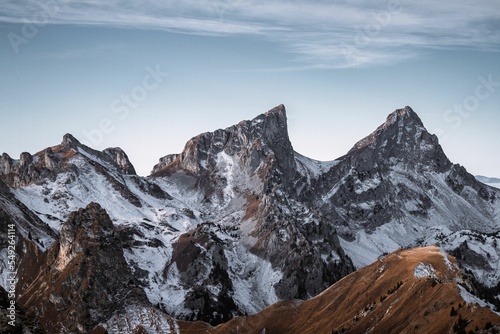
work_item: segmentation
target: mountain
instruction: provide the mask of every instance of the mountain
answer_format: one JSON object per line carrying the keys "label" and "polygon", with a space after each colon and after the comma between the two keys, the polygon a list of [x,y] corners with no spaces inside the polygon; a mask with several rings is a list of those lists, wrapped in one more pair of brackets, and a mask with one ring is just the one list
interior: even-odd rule
{"label": "mountain", "polygon": [[[417,114],[409,107],[396,110],[373,133],[356,143],[346,155],[329,162],[314,161],[295,152],[288,136],[286,109],[281,105],[252,119],[227,128],[201,134],[190,139],[181,153],[165,155],[146,177],[139,177],[124,151],[118,148],[95,151],[67,133],[60,144],[34,154],[24,153],[16,160],[4,153],[0,158],[0,214],[2,225],[15,224],[18,277],[16,290],[19,307],[36,319],[45,331],[128,333],[134,331],[159,332],[156,328],[212,328],[235,317],[255,314],[278,302],[297,299],[308,300],[356,270],[376,262],[379,256],[399,249],[437,244],[445,251],[455,256],[478,297],[485,299],[494,307],[500,304],[500,249],[498,245],[500,220],[500,191],[478,181],[462,167],[449,161],[434,135],[428,133]],[[0,253],[0,272],[4,283],[8,273],[8,252]],[[8,245],[7,235],[0,235],[0,244]]]}
{"label": "mountain", "polygon": [[[33,255],[22,259],[18,271],[19,281],[16,288],[20,290],[18,298],[19,303],[39,320],[44,328],[60,328],[60,332],[88,332],[96,325],[109,319],[116,312],[126,308],[129,304],[135,307],[149,305],[146,295],[136,282],[123,256],[123,247],[118,233],[106,212],[96,203],[90,203],[87,207],[71,213],[59,232],[59,236],[46,253]],[[34,281],[32,274],[34,259],[45,271],[38,273]],[[29,243],[25,249],[30,249]],[[62,314],[59,310],[66,310]]]}
{"label": "mountain", "polygon": [[312,333],[316,334],[347,333],[452,333],[484,332],[500,322],[500,315],[491,311],[484,303],[474,297],[467,289],[468,284],[467,277],[458,267],[456,260],[435,246],[408,250],[401,250],[379,259],[374,263],[349,275],[317,296],[306,301],[292,300],[276,304],[255,315],[235,318],[228,322],[208,331],[210,333]]}
{"label": "mountain", "polygon": [[[391,113],[385,122],[371,134],[357,143],[346,155],[338,159],[335,166],[321,176],[320,181],[313,184],[314,204],[327,215],[327,220],[337,225],[342,246],[358,268],[372,263],[379,255],[403,247],[440,243],[448,250],[455,249],[460,242],[474,243],[473,250],[486,258],[489,253],[492,260],[485,259],[491,269],[477,274],[482,281],[490,285],[496,285],[499,281],[497,261],[499,254],[496,244],[500,217],[499,213],[498,190],[479,182],[460,165],[451,163],[444,153],[435,135],[429,134],[416,113],[409,106]],[[485,244],[476,242],[471,235],[476,233],[484,236]],[[467,267],[473,271],[474,263]]]}

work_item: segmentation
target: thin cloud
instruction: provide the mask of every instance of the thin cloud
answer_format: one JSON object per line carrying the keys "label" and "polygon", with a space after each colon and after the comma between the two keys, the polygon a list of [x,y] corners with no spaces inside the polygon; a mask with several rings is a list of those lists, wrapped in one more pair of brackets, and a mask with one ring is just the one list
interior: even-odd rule
{"label": "thin cloud", "polygon": [[40,55],[41,57],[62,60],[69,59],[82,58],[86,59],[91,58],[95,58],[107,53],[116,53],[116,52],[124,49],[126,45],[120,45],[118,44],[114,45],[110,45],[108,44],[95,47],[72,49],[68,49],[58,52],[46,52]]}
{"label": "thin cloud", "polygon": [[0,22],[25,24],[36,19],[45,18],[48,24],[65,24],[134,27],[142,29],[161,29],[186,34],[227,36],[242,35],[247,36],[256,35],[281,45],[284,50],[296,55],[296,62],[307,63],[296,68],[354,67],[403,61],[418,56],[424,52],[439,49],[476,49],[492,51],[500,51],[500,2],[493,0],[481,0],[473,2],[438,2],[427,0],[417,2],[410,0],[390,1],[375,4],[367,0],[326,2],[321,0],[306,1],[302,0],[282,1],[272,0],[264,2],[253,0],[205,0],[163,1],[147,0],[136,3],[120,0],[79,0],[59,2],[55,0],[43,2],[32,0],[4,0],[0,12]]}

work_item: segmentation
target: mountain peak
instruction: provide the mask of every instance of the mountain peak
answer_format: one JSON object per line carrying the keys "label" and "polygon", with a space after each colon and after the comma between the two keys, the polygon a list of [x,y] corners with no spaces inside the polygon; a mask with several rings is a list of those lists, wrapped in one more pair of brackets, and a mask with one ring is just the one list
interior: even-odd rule
{"label": "mountain peak", "polygon": [[[282,104],[250,120],[245,120],[227,128],[201,134],[188,141],[182,153],[171,160],[168,156],[161,159],[169,163],[176,162],[180,168],[194,174],[198,174],[216,165],[222,151],[230,157],[246,155],[250,152],[255,152],[247,159],[243,159],[255,169],[260,165],[261,158],[272,151],[286,178],[291,178],[294,174],[295,165],[293,155],[293,148],[288,137],[286,111],[285,106]],[[161,172],[168,166],[163,163],[153,169],[155,175],[162,175]]]}
{"label": "mountain peak", "polygon": [[279,105],[271,109],[264,114],[266,115],[273,114],[277,114],[286,116],[286,109],[284,105],[282,104]]}
{"label": "mountain peak", "polygon": [[63,136],[63,139],[61,143],[62,146],[70,148],[77,149],[77,147],[81,146],[81,143],[72,135],[68,133]]}
{"label": "mountain peak", "polygon": [[380,157],[380,163],[394,159],[396,159],[391,161],[404,161],[414,163],[423,164],[428,168],[435,167],[435,171],[443,171],[450,167],[451,163],[444,153],[439,143],[437,136],[429,133],[426,129],[418,115],[408,105],[389,114],[385,122],[381,125],[372,133],[355,144],[348,154],[352,154],[356,152],[362,153],[366,150],[370,151],[369,155]]}
{"label": "mountain peak", "polygon": [[412,123],[417,125],[423,128],[423,124],[421,120],[417,114],[411,107],[407,106],[403,107],[405,108],[398,109],[393,112],[389,114],[384,125],[388,126],[397,122],[402,121],[402,123],[407,125]]}
{"label": "mountain peak", "polygon": [[257,116],[250,121],[246,120],[241,122],[237,125],[233,126],[234,127],[240,126],[246,128],[253,127],[258,128],[261,135],[264,136],[268,135],[272,136],[277,135],[282,137],[285,136],[288,138],[287,127],[287,121],[286,110],[285,105],[281,104],[264,113]]}
{"label": "mountain peak", "polygon": [[130,161],[127,155],[121,148],[117,147],[113,148],[108,148],[101,152],[103,153],[110,157],[111,159],[117,166],[122,173],[126,175],[136,175],[136,172],[134,167]]}
{"label": "mountain peak", "polygon": [[71,134],[68,133],[63,136],[63,140],[61,145],[66,148],[70,148],[76,151],[81,148],[88,153],[105,159],[109,157],[110,162],[114,163],[116,167],[118,167],[119,171],[126,175],[136,175],[136,172],[126,153],[122,149],[118,147],[111,148],[107,148],[101,152],[93,149],[82,144]]}
{"label": "mountain peak", "polygon": [[395,141],[398,146],[402,144],[409,144],[413,145],[415,141],[420,140],[420,134],[427,132],[421,120],[417,114],[411,107],[407,106],[396,110],[387,116],[386,121],[381,125],[372,133],[356,143],[349,153],[363,148],[372,147],[373,145],[385,147],[387,143]]}

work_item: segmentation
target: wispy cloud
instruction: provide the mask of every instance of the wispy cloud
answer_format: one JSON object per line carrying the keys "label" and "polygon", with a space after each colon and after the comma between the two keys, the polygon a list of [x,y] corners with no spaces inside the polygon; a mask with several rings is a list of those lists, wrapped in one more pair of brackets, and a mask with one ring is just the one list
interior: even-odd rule
{"label": "wispy cloud", "polygon": [[365,0],[327,2],[323,0],[262,1],[250,0],[199,0],[165,1],[149,0],[133,3],[123,0],[39,0],[3,0],[0,10],[0,22],[23,23],[44,19],[49,24],[66,24],[135,27],[143,29],[164,29],[175,32],[202,35],[256,35],[279,44],[287,51],[296,54],[296,59],[314,67],[354,67],[403,61],[434,49],[477,49],[493,51],[500,51],[500,2],[496,0],[480,0],[473,2],[448,1],[442,2],[405,0],[376,2]]}
{"label": "wispy cloud", "polygon": [[61,60],[68,59],[82,58],[86,59],[98,57],[109,52],[116,52],[124,49],[126,45],[112,44],[108,44],[95,47],[85,47],[73,49],[67,49],[60,52],[46,52],[40,55],[42,57]]}

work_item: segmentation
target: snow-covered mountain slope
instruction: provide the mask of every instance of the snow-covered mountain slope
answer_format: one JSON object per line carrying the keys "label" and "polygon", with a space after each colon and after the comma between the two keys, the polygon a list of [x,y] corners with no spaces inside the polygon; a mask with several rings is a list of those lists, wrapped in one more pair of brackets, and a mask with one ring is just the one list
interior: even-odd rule
{"label": "snow-covered mountain slope", "polygon": [[[285,109],[282,105],[249,121],[243,121],[229,128],[199,135],[190,140],[181,154],[165,156],[154,169],[153,178],[160,184],[164,182],[183,186],[176,191],[168,190],[175,197],[195,193],[199,196],[196,203],[192,202],[203,215],[204,223],[193,231],[182,235],[174,244],[174,250],[181,247],[184,261],[168,268],[168,274],[178,272],[185,286],[200,286],[198,293],[210,300],[214,292],[218,292],[218,300],[231,299],[235,305],[224,301],[224,308],[230,305],[224,316],[238,314],[234,310],[241,309],[246,313],[252,313],[279,299],[304,298],[318,293],[354,269],[340,247],[339,239],[332,227],[327,225],[319,226],[319,215],[297,200],[293,189],[296,185],[295,178],[298,161],[288,138]],[[209,268],[200,273],[198,261],[185,262],[186,254],[194,255]],[[210,288],[213,284],[210,275],[215,275],[216,282],[232,282],[216,289]],[[308,175],[314,172],[308,168],[314,165],[314,161],[309,161],[309,166],[304,166],[302,171]],[[200,247],[184,247],[185,239]],[[219,257],[217,248],[224,243],[224,251]],[[193,299],[192,294],[187,294],[187,299]],[[228,275],[223,273],[229,265]]]}
{"label": "snow-covered mountain slope", "polygon": [[314,221],[309,211],[287,197],[295,164],[293,153],[286,129],[285,108],[280,107],[228,129],[200,135],[188,143],[184,152],[170,164],[166,175],[144,178],[136,176],[125,154],[116,149],[99,152],[82,145],[70,135],[65,136],[62,143],[32,156],[26,152],[19,161],[3,155],[2,168],[4,172],[2,179],[9,183],[11,196],[29,208],[51,234],[43,233],[33,228],[24,234],[31,233],[33,240],[42,240],[44,251],[54,243],[57,235],[70,214],[92,202],[99,203],[114,223],[122,240],[124,256],[134,276],[138,279],[152,304],[178,318],[218,323],[240,314],[254,313],[283,298],[307,297],[318,293],[354,269],[340,248],[336,234],[312,224],[315,235],[325,230],[328,236],[309,240],[309,227],[296,226],[298,221]]}
{"label": "snow-covered mountain slope", "polygon": [[495,333],[500,327],[500,315],[490,310],[486,303],[467,291],[469,282],[467,276],[458,267],[455,259],[436,247],[427,247],[408,250],[400,250],[379,259],[372,264],[349,275],[312,299],[305,301],[285,301],[274,305],[255,315],[239,317],[205,332],[214,334],[231,333],[301,333],[305,334],[358,333]]}
{"label": "snow-covered mountain slope", "polygon": [[[478,181],[462,167],[449,162],[435,135],[429,134],[414,111],[407,107],[395,111],[370,135],[360,141],[344,156],[329,162],[319,162],[295,153],[289,140],[285,107],[281,105],[255,118],[227,128],[201,134],[188,141],[183,152],[162,157],[149,177],[139,177],[124,152],[118,148],[96,151],[80,143],[70,135],[64,136],[62,143],[35,154],[23,153],[18,161],[4,154],[0,158],[0,213],[3,224],[14,222],[19,226],[20,244],[18,251],[20,258],[38,257],[60,241],[60,232],[72,214],[92,203],[98,203],[112,221],[127,265],[135,282],[144,291],[150,305],[140,305],[146,314],[153,314],[149,307],[183,320],[202,320],[216,325],[235,316],[255,313],[280,300],[297,298],[306,299],[316,295],[357,268],[371,264],[381,255],[399,248],[436,244],[455,254],[463,266],[472,271],[478,281],[493,289],[499,284],[499,269],[500,191]],[[33,264],[24,281],[35,278],[46,269],[42,257]],[[3,276],[6,266],[7,252],[0,252]],[[76,260],[66,254],[65,264]],[[100,254],[107,257],[104,245]],[[115,313],[116,320],[124,315]]]}
{"label": "snow-covered mountain slope", "polygon": [[[226,320],[234,314],[256,312],[278,300],[273,290],[281,275],[280,269],[273,269],[270,263],[252,254],[232,236],[228,227],[215,226],[211,221],[234,220],[245,213],[241,203],[231,204],[234,187],[249,181],[239,177],[237,164],[232,165],[230,156],[219,155],[220,162],[223,166],[221,175],[234,175],[234,184],[226,185],[220,196],[213,198],[215,204],[203,205],[203,192],[192,184],[197,179],[181,172],[168,179],[142,178],[122,172],[119,167],[102,154],[82,145],[68,134],[62,144],[52,149],[56,154],[51,165],[39,164],[40,158],[31,159],[35,162],[26,169],[34,170],[34,174],[46,174],[52,177],[15,187],[23,183],[17,175],[7,174],[6,178],[16,180],[11,191],[20,202],[25,204],[50,228],[51,238],[45,234],[32,231],[35,239],[40,239],[46,247],[51,245],[70,213],[84,207],[91,202],[99,203],[107,212],[118,229],[124,243],[124,256],[136,276],[142,283],[150,301],[173,315],[189,319],[197,319],[195,314],[209,314],[203,320],[212,321],[213,316],[220,322],[225,319],[212,311],[225,305],[197,305],[198,296],[190,297],[195,292],[200,295],[196,288],[205,289],[216,298],[223,294],[235,305],[225,316]],[[207,234],[224,243],[216,246],[218,251],[224,251],[222,264],[212,263],[211,244],[195,244],[203,250],[198,263],[205,268],[196,281],[191,281],[194,277],[179,273],[172,258],[177,239],[185,232],[195,230],[199,227],[202,235]],[[223,282],[229,285],[224,291],[215,278],[213,286],[207,286],[206,281],[212,272],[221,269],[216,264],[231,274]],[[194,299],[191,306],[185,306],[189,297]],[[11,165],[20,166],[20,162],[11,160]],[[66,145],[67,139],[71,138],[71,146]],[[16,205],[6,205],[12,211]],[[247,278],[239,276],[246,273]]]}
{"label": "snow-covered mountain slope", "polygon": [[[436,136],[429,134],[412,108],[406,107],[389,115],[385,123],[370,135],[360,141],[327,172],[321,175],[321,180],[313,185],[315,195],[313,202],[338,229],[342,246],[358,268],[368,265],[382,254],[391,252],[398,248],[440,243],[449,250],[456,246],[446,237],[463,230],[471,230],[482,235],[489,235],[496,240],[500,225],[500,191],[478,181],[461,166],[452,164],[447,158],[439,144]],[[477,270],[477,278],[490,286],[499,284],[496,266],[491,266],[487,275]],[[500,248],[487,246],[492,258],[500,254]],[[473,265],[469,265],[468,269],[475,270]],[[487,254],[485,249],[481,254]]]}

